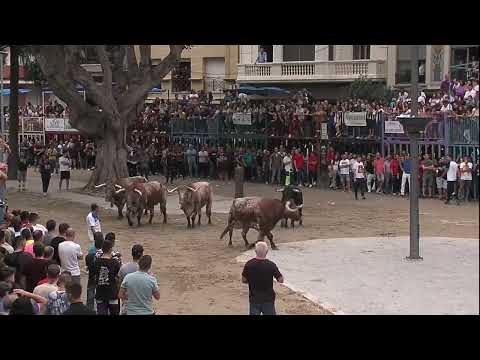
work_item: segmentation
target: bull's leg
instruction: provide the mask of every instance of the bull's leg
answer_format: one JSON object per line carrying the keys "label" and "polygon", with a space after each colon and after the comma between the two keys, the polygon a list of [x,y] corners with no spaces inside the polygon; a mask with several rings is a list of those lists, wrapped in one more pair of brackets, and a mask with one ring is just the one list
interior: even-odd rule
{"label": "bull's leg", "polygon": [[294,222],[293,218],[292,220],[291,218],[291,225],[292,229],[295,227]]}
{"label": "bull's leg", "polygon": [[153,207],[149,209],[150,213],[149,224],[152,224],[152,222],[154,215],[154,207]]}
{"label": "bull's leg", "polygon": [[186,216],[187,220],[187,228],[191,228],[191,222],[190,217]]}
{"label": "bull's leg", "polygon": [[167,223],[167,219],[166,206],[167,205],[163,204],[161,206],[161,211],[163,215],[164,220],[163,221],[164,225],[165,224]]}
{"label": "bull's leg", "polygon": [[130,216],[130,213],[127,213],[127,218],[129,226],[133,226],[133,223]]}
{"label": "bull's leg", "polygon": [[148,211],[147,207],[144,211],[144,216],[147,216],[148,215]]}
{"label": "bull's leg", "polygon": [[118,214],[118,219],[122,219],[123,217],[123,209],[124,205],[123,204],[119,206],[117,206]]}
{"label": "bull's leg", "polygon": [[141,225],[141,220],[143,213],[142,209],[141,211],[140,209],[137,214],[138,227],[142,226]]}
{"label": "bull's leg", "polygon": [[198,213],[198,224],[200,227],[201,223],[201,208],[200,211]]}
{"label": "bull's leg", "polygon": [[233,229],[233,225],[229,230],[229,241],[228,246],[233,246],[232,241]]}
{"label": "bull's leg", "polygon": [[196,214],[194,213],[191,218],[191,227],[194,228],[195,226],[195,222]]}
{"label": "bull's leg", "polygon": [[249,230],[249,226],[248,225],[244,225],[242,231],[242,236],[244,240],[246,248],[249,249],[253,248],[256,245],[254,244],[249,244],[246,236]]}
{"label": "bull's leg", "polygon": [[277,247],[273,241],[273,234],[269,231],[266,235],[270,242],[272,250],[278,250],[278,248]]}
{"label": "bull's leg", "polygon": [[299,223],[300,226],[303,225],[303,217],[302,210],[304,209],[299,209],[300,218]]}
{"label": "bull's leg", "polygon": [[210,225],[212,224],[211,217],[212,203],[210,202],[208,202],[206,206],[206,214],[208,218],[208,224]]}
{"label": "bull's leg", "polygon": [[285,218],[281,220],[281,227],[289,228],[288,227],[288,222],[286,218]]}

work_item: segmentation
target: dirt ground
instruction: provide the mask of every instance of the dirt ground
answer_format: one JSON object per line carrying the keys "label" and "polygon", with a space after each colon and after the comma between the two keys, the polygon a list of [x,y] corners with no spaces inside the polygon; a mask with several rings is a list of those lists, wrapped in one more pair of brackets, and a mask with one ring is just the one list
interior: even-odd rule
{"label": "dirt ground", "polygon": [[[248,287],[241,283],[242,266],[234,259],[245,250],[239,229],[234,234],[234,247],[227,247],[228,239],[218,240],[226,223],[227,215],[215,213],[214,207],[213,225],[205,225],[187,230],[185,217],[180,215],[170,215],[168,224],[163,225],[157,211],[153,225],[146,224],[139,228],[129,228],[126,221],[117,220],[114,212],[106,211],[101,215],[103,232],[114,231],[118,239],[116,247],[123,255],[124,261],[130,261],[130,248],[134,243],[143,244],[146,253],[153,257],[153,271],[159,282],[161,290],[161,299],[156,305],[157,314],[248,314]],[[278,225],[273,232],[275,241],[282,252],[282,243],[320,238],[409,235],[409,201],[398,197],[367,194],[367,199],[355,201],[353,195],[341,192],[312,189],[304,189],[304,226],[293,229],[281,229]],[[422,236],[439,236],[479,238],[479,202],[447,206],[438,200],[422,199],[420,203],[420,231]],[[40,213],[42,223],[51,218],[61,222],[67,222],[77,230],[77,236],[84,252],[88,247],[85,219],[89,206],[59,199],[44,198],[38,194],[9,192],[7,201],[11,207],[33,209]],[[282,314],[327,314],[325,310],[296,293],[275,283],[277,295],[277,313]],[[245,184],[245,195],[252,196],[279,197],[273,187],[261,184]],[[215,191],[218,195],[233,196],[233,183],[213,182]],[[88,174],[74,173],[73,178],[84,180]],[[254,242],[257,233],[251,229],[249,240]],[[169,201],[178,202],[178,197],[169,197]],[[52,187],[58,183],[54,178]]]}

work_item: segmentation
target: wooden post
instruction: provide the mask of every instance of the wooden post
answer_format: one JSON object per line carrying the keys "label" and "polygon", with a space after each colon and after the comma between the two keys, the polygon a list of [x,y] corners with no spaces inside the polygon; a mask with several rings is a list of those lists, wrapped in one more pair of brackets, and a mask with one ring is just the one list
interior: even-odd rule
{"label": "wooden post", "polygon": [[244,197],[244,168],[241,166],[237,166],[235,169],[234,179],[235,183],[235,198],[240,198]]}

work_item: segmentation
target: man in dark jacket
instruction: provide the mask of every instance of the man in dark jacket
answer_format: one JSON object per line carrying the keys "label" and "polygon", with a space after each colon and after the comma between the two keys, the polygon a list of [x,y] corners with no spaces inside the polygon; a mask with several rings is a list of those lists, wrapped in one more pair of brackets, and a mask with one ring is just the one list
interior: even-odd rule
{"label": "man in dark jacket", "polygon": [[81,300],[82,289],[82,285],[74,282],[70,282],[66,287],[67,294],[70,302],[70,307],[61,315],[96,315],[96,313],[83,304]]}

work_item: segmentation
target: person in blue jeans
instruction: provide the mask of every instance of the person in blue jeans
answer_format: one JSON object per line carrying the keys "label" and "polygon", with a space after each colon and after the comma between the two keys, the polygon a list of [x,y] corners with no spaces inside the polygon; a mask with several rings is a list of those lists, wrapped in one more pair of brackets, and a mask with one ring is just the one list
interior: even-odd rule
{"label": "person in blue jeans", "polygon": [[276,315],[275,304],[275,292],[273,288],[273,277],[280,283],[284,283],[284,279],[275,263],[265,258],[268,252],[268,246],[265,242],[261,241],[256,243],[255,248],[256,257],[248,261],[245,265],[242,274],[242,282],[249,285],[249,293],[250,315]]}

